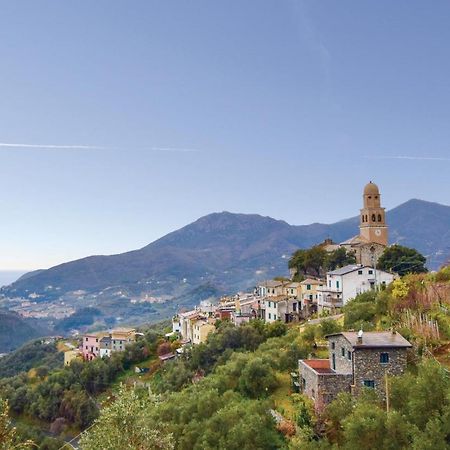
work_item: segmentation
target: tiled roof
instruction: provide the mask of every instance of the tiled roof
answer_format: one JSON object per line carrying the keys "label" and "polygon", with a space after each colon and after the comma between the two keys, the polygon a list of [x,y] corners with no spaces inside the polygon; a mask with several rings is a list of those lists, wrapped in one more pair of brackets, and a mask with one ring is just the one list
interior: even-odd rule
{"label": "tiled roof", "polygon": [[358,332],[347,332],[337,333],[333,335],[343,335],[354,348],[384,348],[388,347],[399,348],[408,348],[412,346],[402,335],[396,332],[387,331],[385,332],[363,332],[361,342],[358,342]]}
{"label": "tiled roof", "polygon": [[330,367],[330,363],[329,359],[309,359],[307,360],[301,360],[304,364],[308,366],[312,369],[319,373],[334,373],[334,372]]}
{"label": "tiled roof", "polygon": [[300,283],[303,285],[308,285],[306,284],[317,285],[324,284],[325,282],[324,280],[320,280],[309,278],[307,278]]}
{"label": "tiled roof", "polygon": [[349,245],[356,244],[367,243],[370,241],[360,235],[357,235],[341,243],[340,245]]}
{"label": "tiled roof", "polygon": [[327,274],[332,275],[344,275],[351,272],[362,269],[365,266],[361,265],[352,264],[337,269],[332,271],[327,272]]}

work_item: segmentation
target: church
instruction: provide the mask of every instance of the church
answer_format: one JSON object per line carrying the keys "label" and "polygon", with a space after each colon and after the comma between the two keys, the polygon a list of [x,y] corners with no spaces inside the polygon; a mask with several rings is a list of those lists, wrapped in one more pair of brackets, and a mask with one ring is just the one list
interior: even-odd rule
{"label": "church", "polygon": [[374,266],[388,244],[388,227],[386,223],[386,218],[385,209],[381,205],[381,198],[378,186],[371,181],[364,187],[363,196],[363,207],[360,211],[360,223],[359,227],[360,231],[359,235],[353,237],[339,244],[339,247],[344,247],[347,251],[355,253],[357,263],[366,266]]}

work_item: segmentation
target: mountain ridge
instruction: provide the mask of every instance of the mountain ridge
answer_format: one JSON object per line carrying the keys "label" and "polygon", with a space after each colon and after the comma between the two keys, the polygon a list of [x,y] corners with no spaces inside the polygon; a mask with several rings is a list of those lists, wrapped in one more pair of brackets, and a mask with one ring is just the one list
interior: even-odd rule
{"label": "mountain ridge", "polygon": [[[222,289],[242,289],[259,279],[287,273],[287,257],[298,248],[312,246],[329,237],[338,243],[357,234],[359,218],[355,216],[330,224],[315,223],[306,225],[291,225],[285,221],[257,214],[247,214],[225,211],[208,214],[185,226],[166,235],[139,249],[112,255],[94,255],[61,264],[45,270],[26,275],[2,290],[5,295],[27,295],[33,291],[48,298],[79,289],[94,292],[113,287],[126,287],[134,296],[144,292],[178,296],[187,288],[192,289],[201,284],[212,283]],[[431,268],[437,268],[450,254],[450,247],[445,243],[450,242],[450,206],[418,199],[412,199],[388,211],[387,217],[390,233],[390,242],[414,247],[426,255]]]}

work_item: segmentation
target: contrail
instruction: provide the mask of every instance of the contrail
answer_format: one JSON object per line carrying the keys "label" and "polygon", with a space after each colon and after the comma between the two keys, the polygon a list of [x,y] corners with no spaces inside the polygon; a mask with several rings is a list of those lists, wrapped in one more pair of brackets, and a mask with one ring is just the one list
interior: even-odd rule
{"label": "contrail", "polygon": [[0,147],[13,148],[26,148],[49,149],[105,149],[105,147],[88,145],[64,145],[42,144],[32,144],[10,143],[0,143]]}
{"label": "contrail", "polygon": [[420,160],[437,161],[450,161],[450,158],[440,157],[415,156],[366,156],[367,159],[388,159],[409,160],[417,160],[422,161]]}
{"label": "contrail", "polygon": [[[0,143],[0,147],[7,148],[18,148],[51,149],[76,149],[87,150],[94,149],[113,150],[118,148],[116,147],[108,147],[92,145],[66,145],[44,144],[34,144],[12,143]],[[192,148],[171,147],[145,147],[152,151],[169,152],[179,152],[183,153],[190,152],[200,152],[200,150]],[[145,150],[144,146],[138,146],[140,145],[134,147],[136,148]]]}

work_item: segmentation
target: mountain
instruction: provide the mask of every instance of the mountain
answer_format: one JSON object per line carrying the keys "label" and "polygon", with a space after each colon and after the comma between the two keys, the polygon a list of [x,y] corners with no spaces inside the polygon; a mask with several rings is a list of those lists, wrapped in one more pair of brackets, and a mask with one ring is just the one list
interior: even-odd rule
{"label": "mountain", "polygon": [[[184,293],[203,285],[212,286],[222,292],[250,287],[257,280],[287,273],[287,260],[293,251],[316,244],[330,236],[337,243],[357,234],[359,219],[355,217],[332,224],[315,224],[294,226],[283,221],[251,214],[237,214],[223,212],[208,215],[138,250],[111,256],[92,256],[56,266],[47,270],[34,272],[31,276],[25,276],[3,289],[2,293],[7,296],[25,296],[35,292],[47,299],[56,298],[68,292],[80,290],[101,295],[114,292],[131,297],[146,293],[156,296],[182,297]],[[450,256],[450,206],[413,199],[389,211],[387,217],[390,230],[390,241],[414,247],[427,256],[429,267],[435,269]]]}

